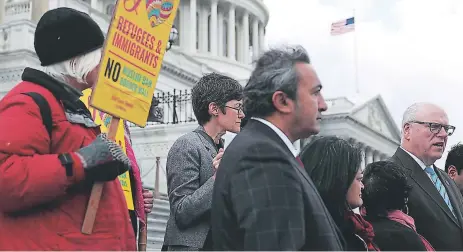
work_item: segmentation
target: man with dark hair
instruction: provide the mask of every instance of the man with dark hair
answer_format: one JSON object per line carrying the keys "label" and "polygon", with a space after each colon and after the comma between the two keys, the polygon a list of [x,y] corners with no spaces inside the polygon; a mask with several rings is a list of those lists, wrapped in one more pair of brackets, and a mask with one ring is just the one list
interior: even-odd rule
{"label": "man with dark hair", "polygon": [[461,173],[463,166],[463,144],[459,143],[452,147],[448,154],[445,165],[445,171],[449,176],[452,180],[454,180],[457,186],[462,194],[463,196],[463,174]]}
{"label": "man with dark hair", "polygon": [[212,73],[201,78],[192,91],[192,104],[194,113],[198,121],[199,127],[195,130],[177,139],[169,151],[166,164],[167,182],[171,213],[167,225],[164,241],[164,250],[212,250],[210,228],[210,213],[215,174],[223,153],[223,142],[221,138],[227,131],[234,133],[240,132],[241,119],[245,116],[242,109],[242,86],[235,80],[222,74]]}
{"label": "man with dark hair", "polygon": [[267,51],[259,59],[244,90],[244,102],[245,110],[251,118],[247,124],[229,145],[223,157],[217,175],[217,182],[214,188],[212,215],[212,235],[215,250],[292,250],[343,250],[342,239],[336,226],[310,178],[296,158],[298,153],[293,144],[296,140],[308,137],[319,132],[321,113],[326,110],[327,106],[321,92],[322,86],[305,50],[299,46]]}

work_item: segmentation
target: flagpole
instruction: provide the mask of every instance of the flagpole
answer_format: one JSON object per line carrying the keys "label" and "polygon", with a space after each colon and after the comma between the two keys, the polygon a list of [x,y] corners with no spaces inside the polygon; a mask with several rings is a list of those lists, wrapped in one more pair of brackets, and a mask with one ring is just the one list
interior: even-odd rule
{"label": "flagpole", "polygon": [[357,19],[355,13],[355,7],[353,10],[354,23],[355,27],[354,32],[354,43],[353,47],[354,55],[354,76],[355,80],[356,94],[359,95],[360,91],[359,85],[358,70],[358,57],[357,38]]}

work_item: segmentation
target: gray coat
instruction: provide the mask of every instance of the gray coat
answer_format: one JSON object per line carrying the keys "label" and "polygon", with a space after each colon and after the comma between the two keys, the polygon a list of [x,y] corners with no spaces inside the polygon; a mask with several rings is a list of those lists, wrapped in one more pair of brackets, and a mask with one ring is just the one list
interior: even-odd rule
{"label": "gray coat", "polygon": [[[190,132],[177,139],[169,151],[166,166],[168,192],[170,205],[170,215],[167,225],[164,240],[164,246],[180,245],[197,248],[202,248],[209,230],[210,230],[210,213],[212,198],[212,194],[214,183],[213,175],[214,171],[212,164],[213,159],[217,154],[216,147],[202,135],[196,132]],[[204,128],[200,126],[198,130],[204,131]]]}

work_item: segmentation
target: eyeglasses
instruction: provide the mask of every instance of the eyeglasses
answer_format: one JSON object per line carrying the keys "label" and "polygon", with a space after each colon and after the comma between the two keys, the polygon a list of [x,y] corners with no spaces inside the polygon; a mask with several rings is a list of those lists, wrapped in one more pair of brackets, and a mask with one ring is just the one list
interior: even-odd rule
{"label": "eyeglasses", "polygon": [[444,125],[437,123],[426,122],[418,121],[412,121],[409,123],[415,123],[427,126],[430,130],[433,133],[438,134],[441,130],[443,127],[444,129],[448,135],[449,136],[451,136],[454,132],[456,128],[455,126],[449,125]]}
{"label": "eyeglasses", "polygon": [[243,107],[239,106],[240,107],[235,107],[227,106],[227,105],[224,107],[230,108],[235,110],[239,113],[243,113]]}

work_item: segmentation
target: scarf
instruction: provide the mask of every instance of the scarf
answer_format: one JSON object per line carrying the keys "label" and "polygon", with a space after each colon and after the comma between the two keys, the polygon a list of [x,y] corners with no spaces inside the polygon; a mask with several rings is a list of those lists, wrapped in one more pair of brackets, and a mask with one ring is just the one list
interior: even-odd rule
{"label": "scarf", "polygon": [[139,167],[136,160],[134,152],[131,145],[131,138],[129,128],[126,122],[124,120],[124,133],[126,152],[131,164],[131,170],[133,181],[130,182],[133,183],[132,189],[133,187],[136,191],[131,193],[134,197],[134,206],[135,212],[137,216],[140,221],[140,227],[146,224],[145,221],[145,216],[146,214],[144,208],[143,189],[140,171]]}
{"label": "scarf", "polygon": [[[410,216],[399,210],[393,210],[388,213],[388,217],[389,219],[397,222],[410,228],[416,232],[416,227],[414,221],[414,219]],[[427,251],[435,251],[431,244],[422,236],[418,233],[417,233],[421,239]]]}
{"label": "scarf", "polygon": [[372,225],[364,219],[361,215],[357,214],[352,211],[346,211],[345,219],[350,225],[354,229],[353,232],[361,238],[362,238],[367,246],[368,251],[380,251],[380,250],[373,241],[374,235],[374,231]]}

